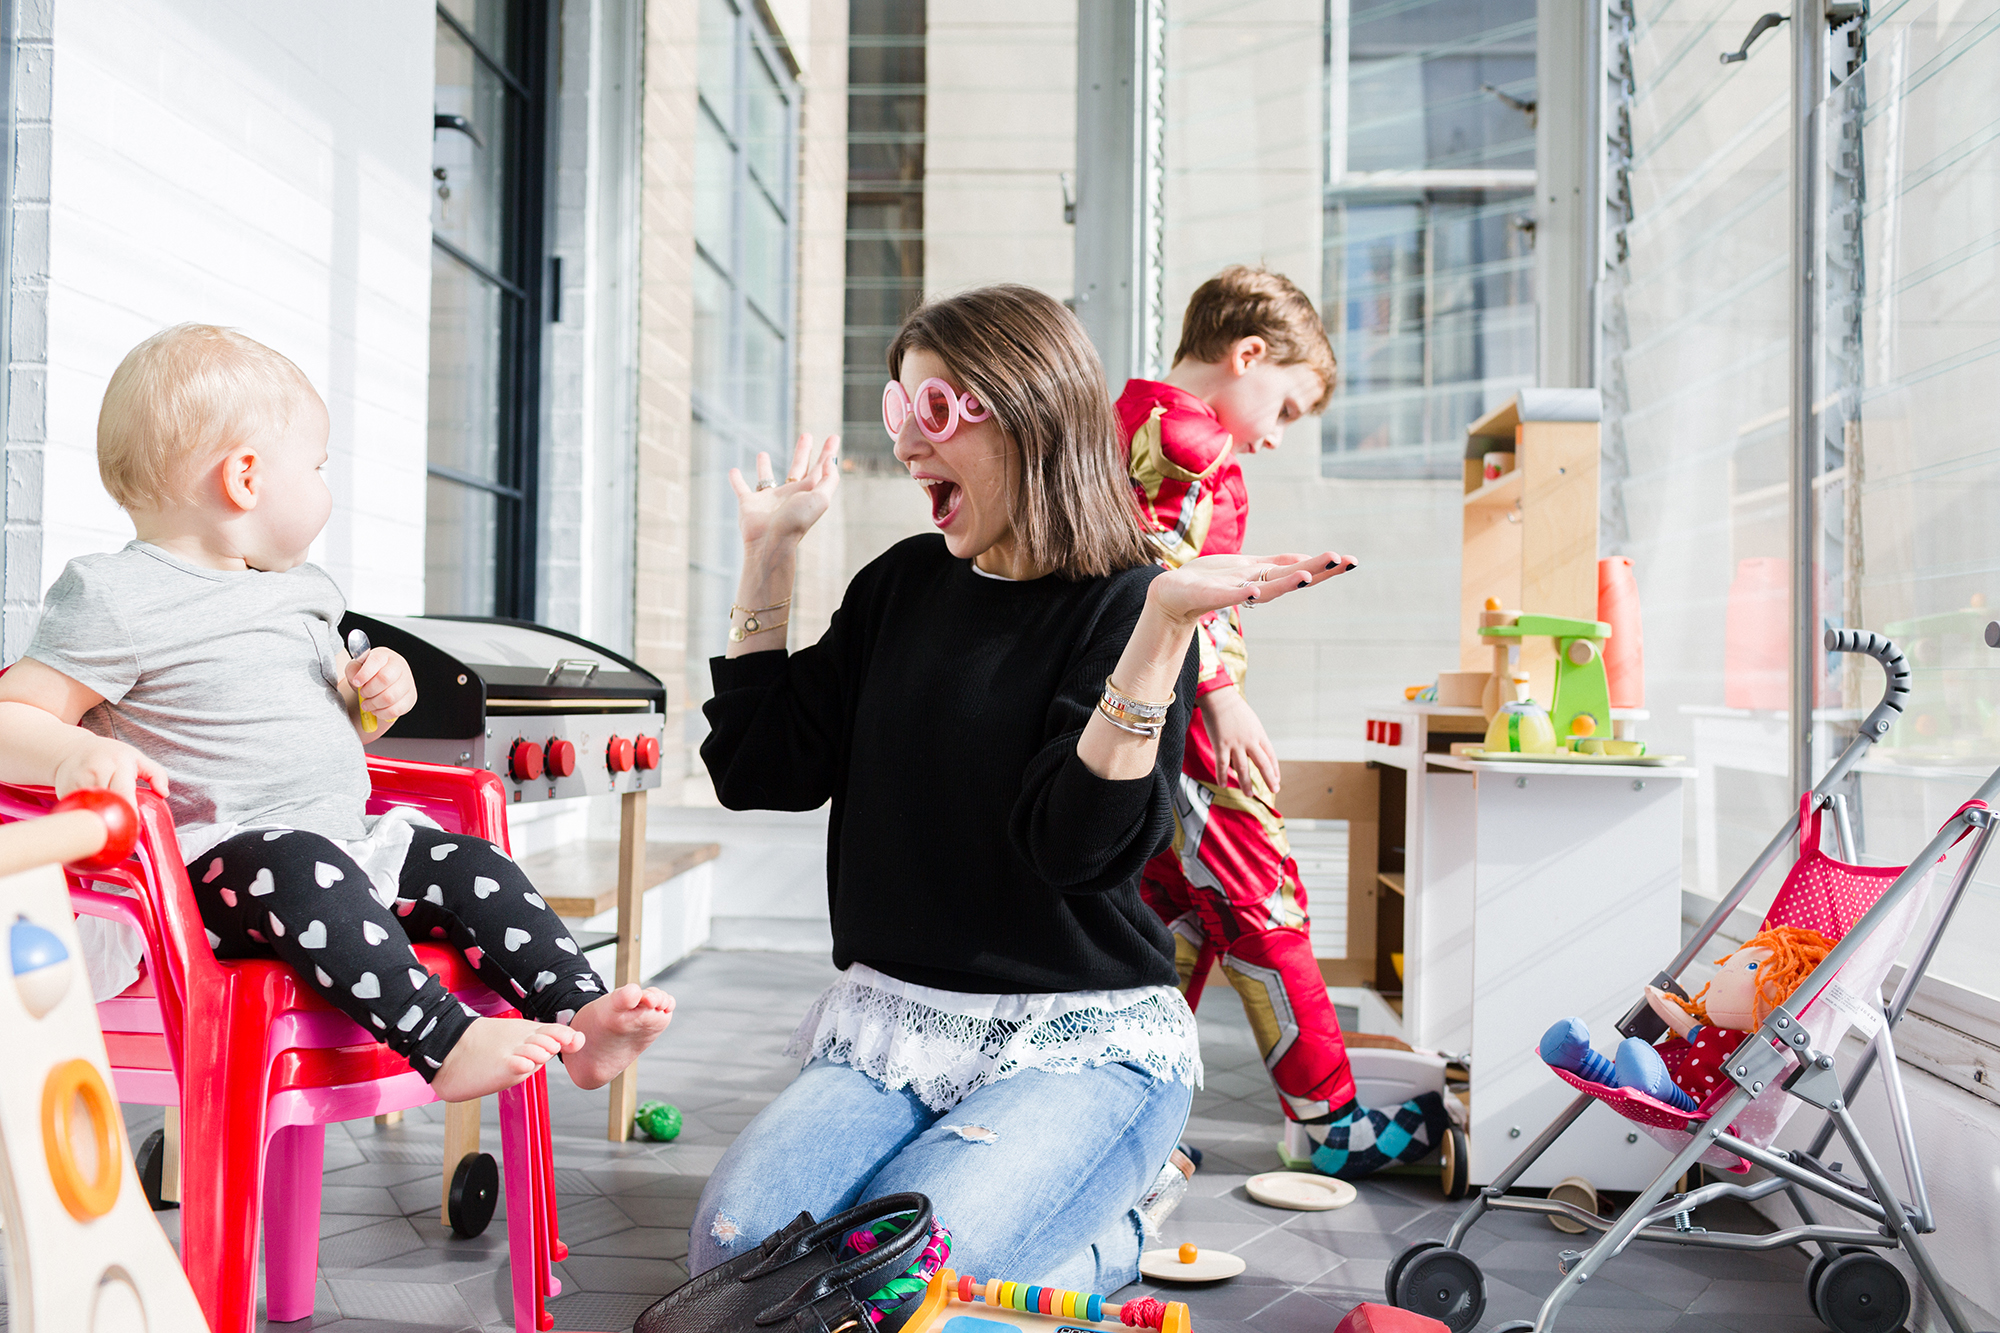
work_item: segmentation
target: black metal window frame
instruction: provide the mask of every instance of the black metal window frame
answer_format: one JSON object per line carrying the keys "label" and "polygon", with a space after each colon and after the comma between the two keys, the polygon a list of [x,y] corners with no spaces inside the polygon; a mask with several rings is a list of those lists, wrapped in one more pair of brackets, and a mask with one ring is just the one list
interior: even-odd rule
{"label": "black metal window frame", "polygon": [[494,604],[487,615],[530,620],[535,618],[542,360],[546,301],[550,92],[553,82],[555,6],[546,0],[518,0],[509,8],[508,52],[494,52],[441,3],[436,5],[437,19],[449,27],[509,92],[511,160],[506,164],[499,269],[490,268],[434,232],[433,247],[501,294],[499,449],[501,478],[498,482],[427,461],[427,475],[494,495],[497,524]]}

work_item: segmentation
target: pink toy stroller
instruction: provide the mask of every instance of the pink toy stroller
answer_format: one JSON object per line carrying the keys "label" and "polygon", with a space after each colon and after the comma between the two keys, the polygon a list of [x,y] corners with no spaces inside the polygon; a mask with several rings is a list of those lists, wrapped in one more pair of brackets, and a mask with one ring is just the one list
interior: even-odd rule
{"label": "pink toy stroller", "polygon": [[[1741,1251],[1799,1247],[1813,1254],[1804,1284],[1812,1312],[1835,1333],[1896,1333],[1911,1311],[1909,1283],[1879,1251],[1902,1247],[1953,1333],[1972,1333],[1920,1238],[1936,1228],[1911,1127],[1892,1036],[1993,836],[1997,770],[1906,868],[1856,866],[1846,800],[1834,790],[1898,715],[1908,694],[1907,662],[1890,640],[1865,631],[1830,630],[1826,650],[1869,654],[1885,667],[1888,690],[1822,779],[1682,950],[1652,984],[1687,999],[1677,978],[1699,957],[1796,832],[1801,851],[1761,926],[1809,926],[1836,942],[1831,952],[1729,1057],[1721,1084],[1690,1114],[1636,1090],[1594,1084],[1551,1068],[1580,1094],[1491,1185],[1479,1191],[1443,1241],[1418,1241],[1391,1263],[1386,1283],[1391,1304],[1438,1319],[1456,1333],[1473,1330],[1486,1306],[1483,1275],[1459,1246],[1488,1208],[1561,1215],[1603,1234],[1587,1251],[1564,1251],[1561,1280],[1533,1320],[1505,1323],[1493,1333],[1548,1333],[1576,1290],[1634,1239]],[[1601,1102],[1673,1150],[1672,1161],[1614,1222],[1557,1199],[1508,1196],[1507,1190],[1595,1102]],[[1694,1209],[1723,1198],[1757,1200],[1783,1192],[1800,1215],[1800,1224],[1768,1234],[1715,1233],[1691,1224]],[[1848,1109],[1864,1080],[1880,1067],[1908,1193],[1898,1194]],[[1975,837],[1892,1000],[1881,1002],[1881,987],[1929,898],[1936,868],[1946,851],[1968,834]],[[1773,1149],[1778,1131],[1801,1104],[1826,1116],[1808,1150]],[[1666,1028],[1642,998],[1617,1026],[1622,1035],[1653,1042]],[[1745,1175],[1754,1163],[1771,1174],[1752,1184],[1723,1180],[1674,1193],[1697,1161],[1724,1174]],[[1871,1043],[1842,1081],[1835,1053],[1851,1028]],[[1809,1195],[1817,1195],[1873,1222],[1865,1227],[1821,1220]],[[1840,857],[1828,856],[1818,846],[1823,811],[1831,810]],[[1836,1133],[1860,1178],[1822,1159]],[[1671,1071],[1686,1052],[1676,1040],[1659,1049]],[[1987,628],[1988,643],[2000,648],[2000,623]]]}

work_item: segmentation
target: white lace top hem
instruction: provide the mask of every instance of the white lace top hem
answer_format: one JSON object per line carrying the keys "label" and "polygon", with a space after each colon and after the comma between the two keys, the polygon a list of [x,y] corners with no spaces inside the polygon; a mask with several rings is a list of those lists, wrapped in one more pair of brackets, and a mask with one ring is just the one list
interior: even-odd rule
{"label": "white lace top hem", "polygon": [[933,1111],[944,1112],[977,1089],[1030,1069],[1065,1072],[1129,1061],[1158,1077],[1200,1087],[1203,1076],[1195,1019],[1178,990],[1168,986],[1039,994],[989,995],[954,992],[906,983],[857,962],[819,996],[795,1032],[787,1051],[805,1063],[820,1057],[849,1065],[893,1090],[908,1087]]}

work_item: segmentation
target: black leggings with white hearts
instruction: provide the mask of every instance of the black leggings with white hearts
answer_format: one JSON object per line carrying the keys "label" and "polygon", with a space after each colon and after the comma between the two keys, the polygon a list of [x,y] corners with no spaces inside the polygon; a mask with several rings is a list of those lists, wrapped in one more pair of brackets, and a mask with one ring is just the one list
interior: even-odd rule
{"label": "black leggings with white hearts", "polygon": [[415,826],[395,896],[379,895],[362,868],[330,839],[298,830],[254,830],[231,837],[189,865],[189,874],[214,953],[221,959],[276,956],[294,968],[314,990],[405,1058],[428,1081],[476,1016],[420,965],[410,941],[438,939],[461,949],[487,984],[537,1021],[567,1022],[576,1010],[605,993],[603,983],[584,959],[570,933],[511,859],[486,840]]}

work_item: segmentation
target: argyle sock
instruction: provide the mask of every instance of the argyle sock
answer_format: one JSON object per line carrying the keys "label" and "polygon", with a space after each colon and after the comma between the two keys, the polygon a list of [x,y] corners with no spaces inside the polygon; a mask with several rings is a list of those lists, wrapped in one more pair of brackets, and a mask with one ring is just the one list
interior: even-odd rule
{"label": "argyle sock", "polygon": [[1358,1179],[1393,1164],[1417,1161],[1433,1150],[1442,1138],[1449,1121],[1441,1093],[1425,1092],[1390,1111],[1372,1110],[1353,1102],[1327,1119],[1311,1158],[1316,1170],[1348,1180]]}

